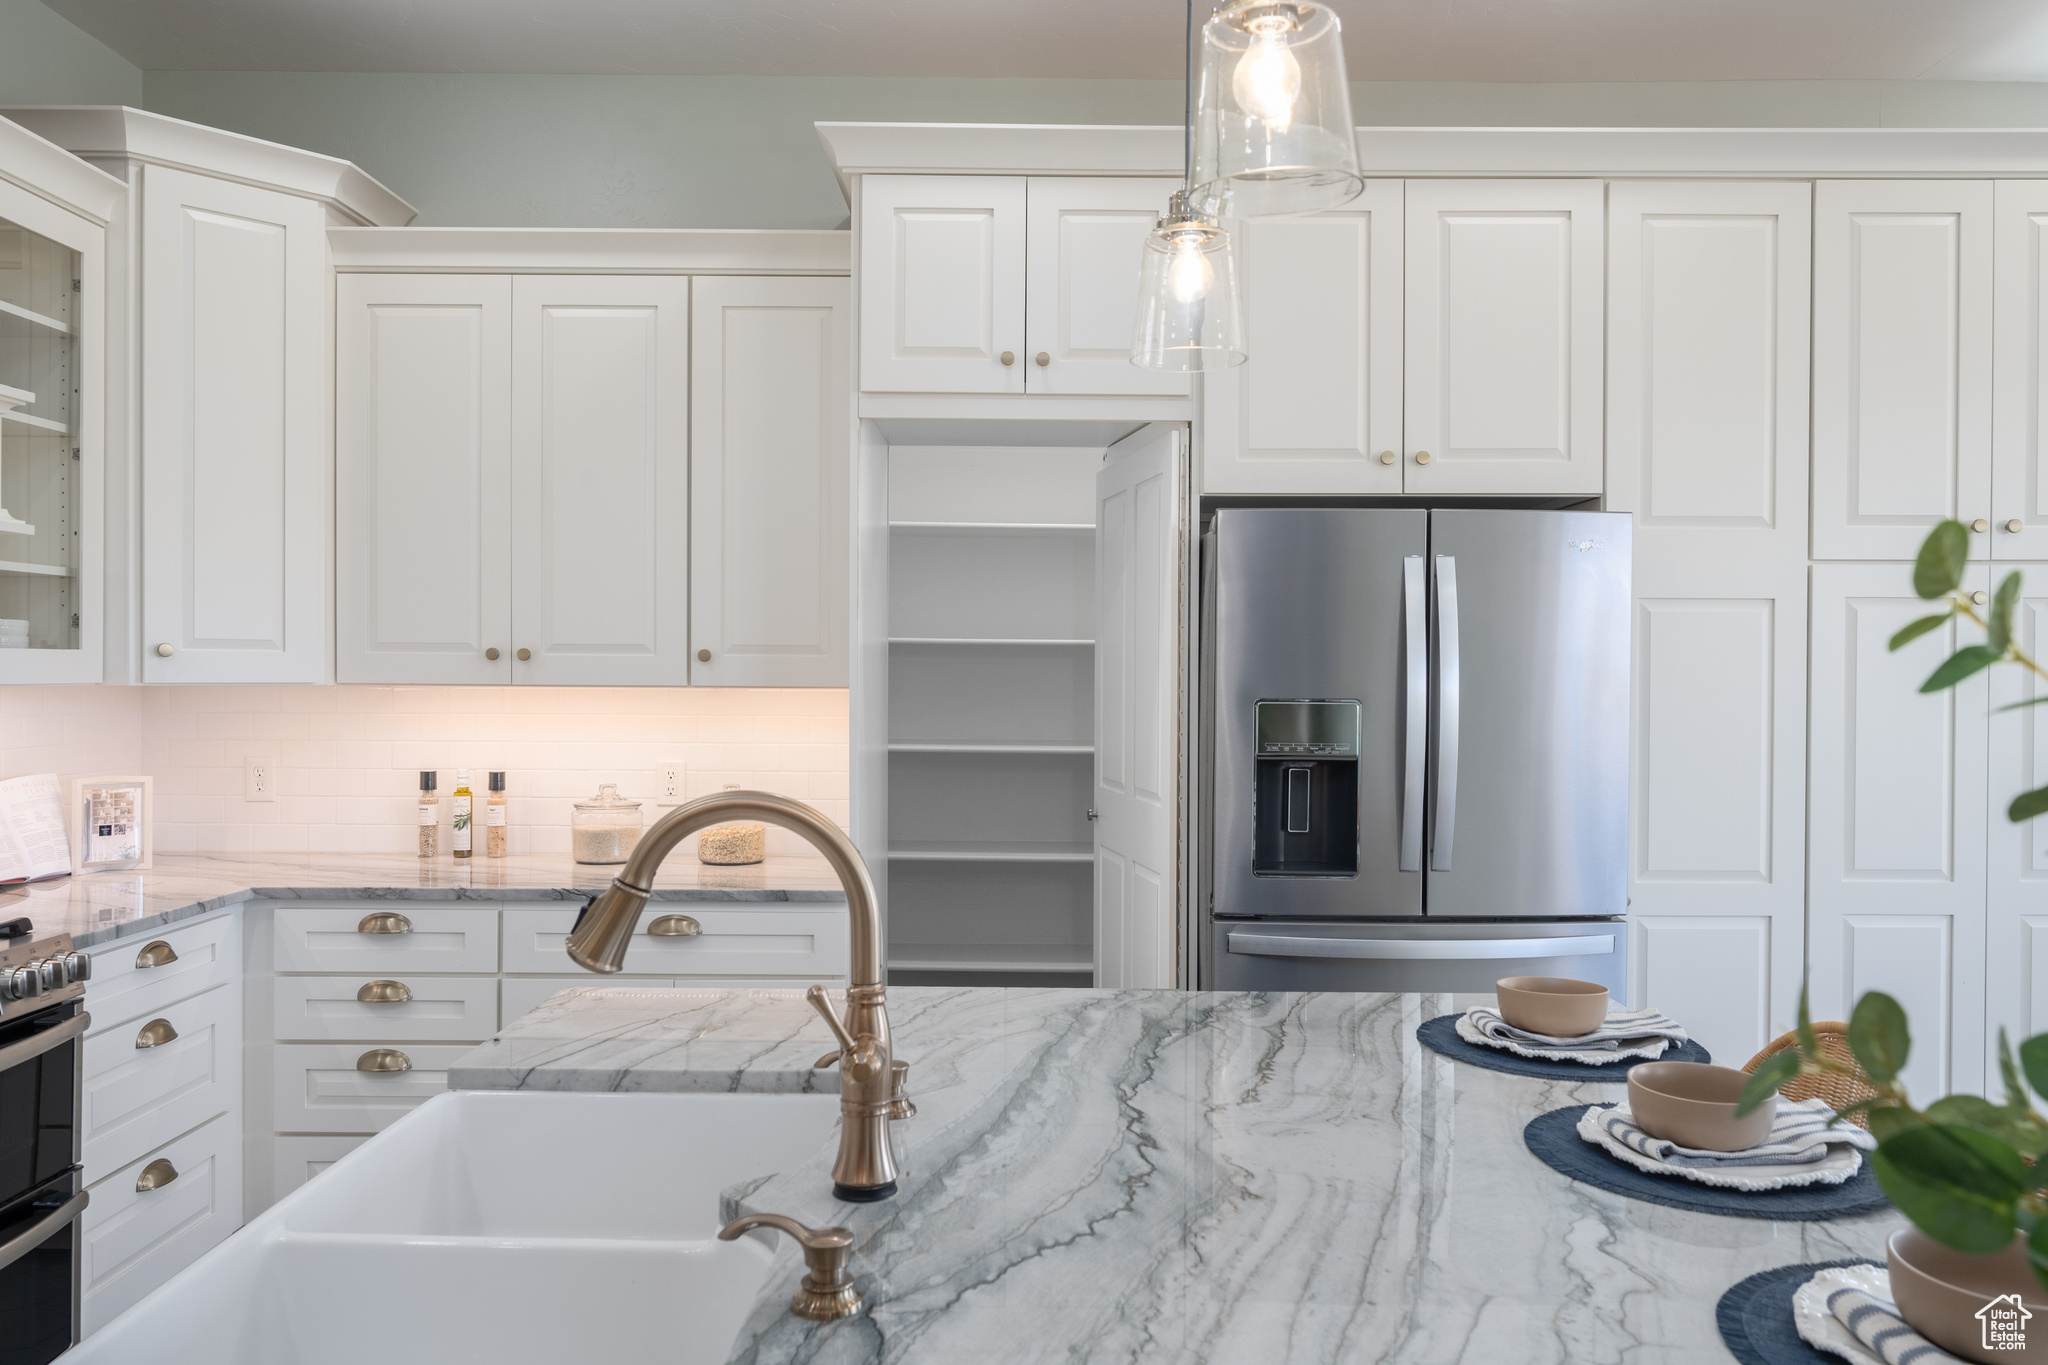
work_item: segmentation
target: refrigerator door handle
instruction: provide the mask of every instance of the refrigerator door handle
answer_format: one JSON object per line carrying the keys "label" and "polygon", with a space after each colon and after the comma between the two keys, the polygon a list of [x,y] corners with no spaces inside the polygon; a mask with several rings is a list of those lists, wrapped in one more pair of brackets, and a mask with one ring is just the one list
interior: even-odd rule
{"label": "refrigerator door handle", "polygon": [[1455,557],[1440,555],[1435,558],[1438,668],[1436,807],[1431,863],[1432,870],[1449,871],[1452,865],[1457,795],[1460,690],[1457,595]]}
{"label": "refrigerator door handle", "polygon": [[1232,930],[1227,936],[1228,950],[1233,954],[1254,956],[1401,960],[1538,959],[1610,954],[1616,949],[1612,933],[1550,937],[1482,939],[1445,939],[1318,937]]}
{"label": "refrigerator door handle", "polygon": [[1404,765],[1399,870],[1406,872],[1421,872],[1427,741],[1427,696],[1428,654],[1427,589],[1423,556],[1406,556],[1403,562],[1405,647],[1406,653],[1406,709],[1403,760]]}

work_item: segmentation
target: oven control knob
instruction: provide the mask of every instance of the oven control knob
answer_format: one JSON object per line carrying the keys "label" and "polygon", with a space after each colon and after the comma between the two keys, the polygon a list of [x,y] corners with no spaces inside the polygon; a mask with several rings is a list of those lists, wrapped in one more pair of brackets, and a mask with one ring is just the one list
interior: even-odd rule
{"label": "oven control knob", "polygon": [[39,972],[43,990],[53,991],[70,984],[70,979],[65,965],[61,958],[53,956],[30,964]]}
{"label": "oven control knob", "polygon": [[63,955],[62,960],[69,978],[72,982],[83,982],[91,979],[91,958],[88,953],[81,951],[72,951]]}
{"label": "oven control knob", "polygon": [[42,990],[42,978],[35,963],[6,972],[0,979],[6,998],[18,1000],[39,996]]}

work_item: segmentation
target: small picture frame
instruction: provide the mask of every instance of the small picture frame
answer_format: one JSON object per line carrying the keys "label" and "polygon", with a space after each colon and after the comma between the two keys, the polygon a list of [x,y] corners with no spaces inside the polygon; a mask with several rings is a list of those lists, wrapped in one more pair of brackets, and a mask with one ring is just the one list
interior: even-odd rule
{"label": "small picture frame", "polygon": [[74,872],[150,869],[153,851],[153,802],[152,779],[146,776],[114,776],[72,779],[69,783],[68,811]]}

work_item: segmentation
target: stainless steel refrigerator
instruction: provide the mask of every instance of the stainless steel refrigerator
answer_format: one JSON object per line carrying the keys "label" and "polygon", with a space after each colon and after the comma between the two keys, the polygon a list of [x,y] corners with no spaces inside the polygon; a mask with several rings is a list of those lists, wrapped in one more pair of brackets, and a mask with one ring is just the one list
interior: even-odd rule
{"label": "stainless steel refrigerator", "polygon": [[1625,987],[1630,706],[1631,520],[1626,514],[1526,510],[1221,508],[1204,534],[1203,687],[1203,980],[1218,989],[1487,990],[1502,975],[1562,975]]}

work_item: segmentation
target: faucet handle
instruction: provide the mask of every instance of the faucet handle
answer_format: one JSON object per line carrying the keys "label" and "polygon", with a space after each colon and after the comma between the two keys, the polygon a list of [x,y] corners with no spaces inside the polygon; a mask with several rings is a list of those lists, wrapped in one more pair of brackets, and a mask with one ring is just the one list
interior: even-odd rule
{"label": "faucet handle", "polygon": [[844,1227],[832,1226],[813,1229],[781,1214],[755,1213],[736,1218],[721,1229],[717,1237],[728,1242],[757,1227],[769,1227],[791,1236],[802,1247],[807,1269],[799,1290],[791,1299],[791,1313],[810,1320],[827,1321],[852,1316],[863,1308],[863,1299],[846,1270],[854,1241],[852,1232]]}
{"label": "faucet handle", "polygon": [[864,1035],[858,1041],[850,1034],[833,1009],[826,987],[814,983],[806,993],[806,998],[825,1021],[839,1043],[845,1063],[843,1075],[856,1082],[866,1082],[879,1073],[879,1060],[871,1039]]}

